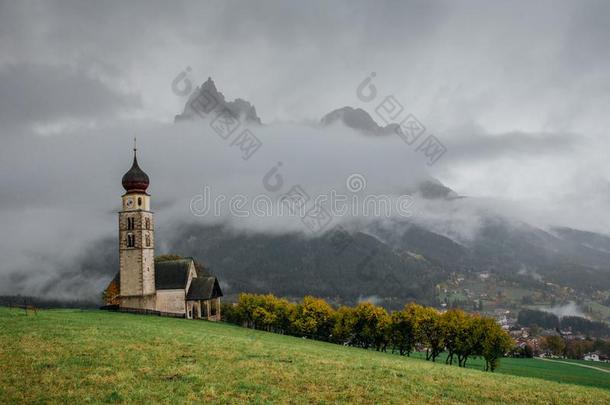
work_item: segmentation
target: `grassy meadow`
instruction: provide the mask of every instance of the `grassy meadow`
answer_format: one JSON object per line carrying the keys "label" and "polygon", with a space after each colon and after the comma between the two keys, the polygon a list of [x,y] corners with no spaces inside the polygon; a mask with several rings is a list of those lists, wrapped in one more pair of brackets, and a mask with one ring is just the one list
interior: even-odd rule
{"label": "grassy meadow", "polygon": [[[610,374],[591,369],[565,364],[563,362],[587,365],[606,369],[610,370],[609,364],[575,360],[567,360],[561,359],[562,363],[535,359],[503,358],[500,363],[500,367],[495,373],[527,377],[532,377],[550,381],[582,385],[602,388],[610,390]],[[467,369],[483,370],[485,365],[484,358],[475,358],[469,359],[467,365]],[[415,358],[425,359],[425,353],[416,353],[411,355]],[[436,361],[444,363],[446,357],[443,353]]]}
{"label": "grassy meadow", "polygon": [[[538,360],[503,359],[499,372],[491,373],[430,363],[422,360],[245,329],[227,324],[95,311],[65,310],[48,310],[26,316],[23,310],[0,308],[0,403],[173,403],[209,401],[219,403],[251,402],[256,403],[437,403],[610,404],[610,375],[566,364],[551,364]],[[570,379],[566,375],[590,372],[601,374],[600,378]],[[551,375],[548,369],[561,368],[565,371]],[[513,376],[509,373],[541,377],[539,378]]]}
{"label": "grassy meadow", "polygon": [[[558,361],[571,363],[599,368],[606,370],[610,372],[610,363],[602,362],[597,362],[581,360],[565,359],[554,359],[551,361]],[[610,374],[606,383],[610,386]]]}

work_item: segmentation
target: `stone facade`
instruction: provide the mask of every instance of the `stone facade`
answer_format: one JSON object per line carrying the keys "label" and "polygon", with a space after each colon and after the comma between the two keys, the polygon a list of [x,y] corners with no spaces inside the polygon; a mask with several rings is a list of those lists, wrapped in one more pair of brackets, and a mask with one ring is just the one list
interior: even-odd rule
{"label": "stone facade", "polygon": [[186,298],[184,289],[175,289],[173,290],[159,290],[157,293],[157,310],[164,312],[173,313],[177,313],[184,314],[186,311],[185,304],[186,306]]}
{"label": "stone facade", "polygon": [[149,196],[142,193],[128,193],[123,196],[123,211],[119,212],[119,248],[120,284],[121,300],[125,301],[122,305],[134,308],[149,309],[153,310],[157,307],[153,299],[134,299],[138,297],[155,296],[154,245],[154,228],[153,213],[143,208],[149,208]]}

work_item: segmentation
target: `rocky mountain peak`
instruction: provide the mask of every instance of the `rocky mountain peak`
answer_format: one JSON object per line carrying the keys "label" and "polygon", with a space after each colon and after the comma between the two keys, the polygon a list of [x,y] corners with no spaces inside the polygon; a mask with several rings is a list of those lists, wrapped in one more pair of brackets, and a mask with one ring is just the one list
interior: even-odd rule
{"label": "rocky mountain peak", "polygon": [[387,135],[395,133],[401,129],[397,124],[390,124],[384,127],[379,126],[365,110],[359,108],[355,108],[348,106],[333,110],[321,119],[321,126],[328,126],[339,122],[346,126],[356,130],[367,135],[373,135],[377,136],[382,135]]}
{"label": "rocky mountain peak", "polygon": [[207,118],[212,118],[223,111],[227,110],[240,119],[249,124],[256,124],[261,125],[262,123],[256,112],[255,107],[249,102],[243,99],[239,98],[232,101],[227,101],[223,93],[218,90],[215,83],[210,76],[204,83],[193,91],[185,105],[183,112],[175,116],[175,122],[186,121]]}

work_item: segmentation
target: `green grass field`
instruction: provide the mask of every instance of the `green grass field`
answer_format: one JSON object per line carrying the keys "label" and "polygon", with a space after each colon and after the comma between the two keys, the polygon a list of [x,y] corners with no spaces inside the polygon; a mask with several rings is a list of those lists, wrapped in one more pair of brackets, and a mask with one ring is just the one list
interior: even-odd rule
{"label": "green grass field", "polygon": [[[527,377],[533,377],[550,381],[582,385],[610,389],[610,374],[591,369],[560,363],[535,359],[502,358],[500,367],[496,373]],[[485,363],[483,358],[468,359],[467,368],[478,370],[483,370]],[[610,369],[607,364],[601,363],[597,363],[575,360],[567,360],[561,359],[562,362],[569,362]],[[425,357],[424,353],[416,353],[411,356],[421,359]],[[441,355],[437,361],[444,364],[445,356]]]}
{"label": "green grass field", "polygon": [[[580,385],[453,367],[387,354],[250,330],[226,324],[94,311],[64,310],[39,311],[38,315],[25,316],[23,311],[0,308],[0,403],[88,403],[113,402],[136,403],[228,402],[279,403],[454,403],[557,404],[610,403],[610,390]],[[544,373],[525,361],[504,359],[501,368],[530,369],[529,375]],[[567,373],[589,371],[576,366],[560,365],[570,368],[554,377],[561,382]]]}
{"label": "green grass field", "polygon": [[[587,361],[583,360],[561,359],[557,359],[557,361],[566,362],[582,365],[590,366],[599,368],[604,369],[610,371],[610,363],[600,362]],[[609,374],[607,384],[610,385],[610,376]]]}

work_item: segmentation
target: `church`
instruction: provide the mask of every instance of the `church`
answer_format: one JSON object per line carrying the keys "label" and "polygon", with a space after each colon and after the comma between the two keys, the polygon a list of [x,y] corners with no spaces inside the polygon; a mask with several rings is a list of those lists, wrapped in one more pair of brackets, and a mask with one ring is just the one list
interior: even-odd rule
{"label": "church", "polygon": [[139,167],[136,154],[137,150],[134,145],[134,155],[132,167],[121,179],[125,192],[122,196],[122,209],[119,213],[119,271],[104,292],[104,299],[106,304],[125,312],[150,313],[194,319],[221,320],[220,299],[223,295],[217,279],[204,268],[198,265],[193,258],[184,258],[155,261],[154,250],[154,218],[151,209],[151,197],[147,192],[149,176]]}

